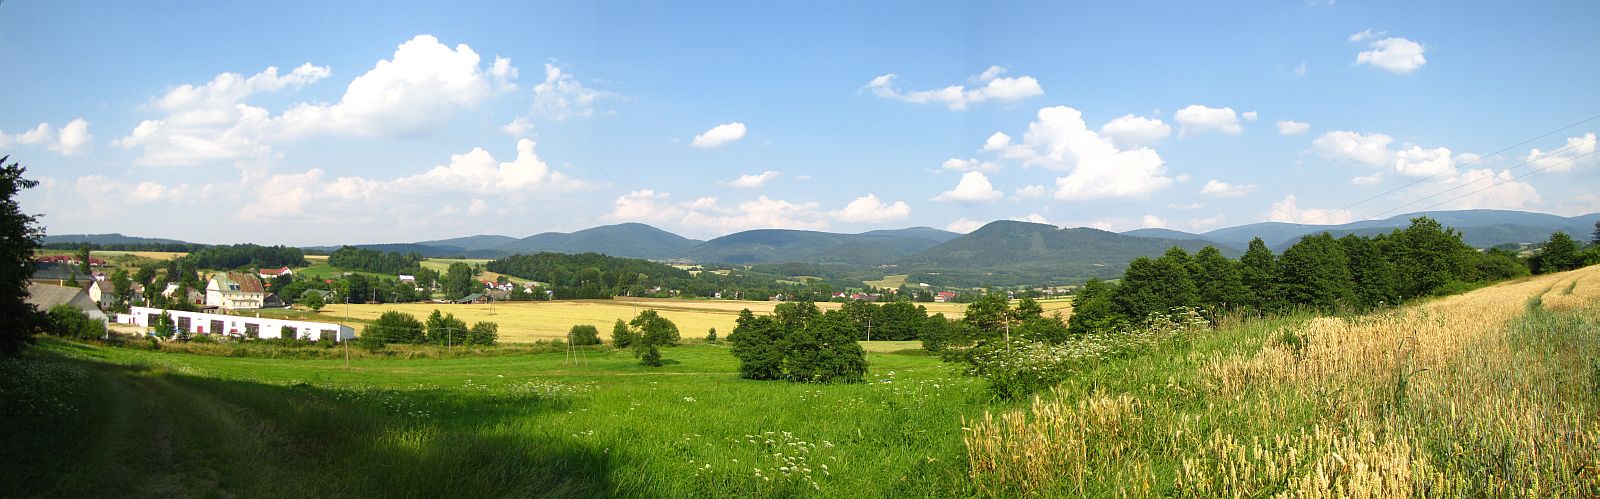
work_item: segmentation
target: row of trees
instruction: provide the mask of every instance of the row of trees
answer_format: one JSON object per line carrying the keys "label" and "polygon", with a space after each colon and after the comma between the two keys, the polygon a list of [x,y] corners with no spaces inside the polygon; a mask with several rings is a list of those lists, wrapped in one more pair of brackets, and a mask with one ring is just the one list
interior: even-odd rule
{"label": "row of trees", "polygon": [[800,382],[861,382],[867,367],[864,351],[857,341],[858,331],[855,318],[841,310],[822,312],[812,302],[791,302],[778,305],[773,315],[756,316],[747,309],[741,311],[734,330],[728,337],[734,355],[739,361],[739,374],[746,379],[769,380],[784,379]]}
{"label": "row of trees", "polygon": [[1159,258],[1138,258],[1131,262],[1119,283],[1091,280],[1076,295],[1069,330],[1075,334],[1108,329],[1138,321],[1151,314],[1165,314],[1176,307],[1197,307],[1208,311],[1239,310],[1250,312],[1272,312],[1295,308],[1367,310],[1391,306],[1413,298],[1462,290],[1474,283],[1500,280],[1529,274],[1528,266],[1513,253],[1499,250],[1480,252],[1462,242],[1460,233],[1426,217],[1418,217],[1405,229],[1371,237],[1348,235],[1337,239],[1326,233],[1305,237],[1279,255],[1274,255],[1259,238],[1252,240],[1246,253],[1238,260],[1229,259],[1210,246],[1191,256],[1176,246]]}
{"label": "row of trees", "polygon": [[391,343],[484,346],[494,346],[498,340],[498,324],[493,322],[481,321],[469,326],[452,314],[443,314],[435,309],[424,323],[408,313],[393,311],[384,312],[375,322],[364,327],[360,335],[361,341],[367,345],[379,347]]}
{"label": "row of trees", "polygon": [[281,246],[264,246],[253,244],[236,244],[203,247],[181,258],[195,267],[200,268],[227,270],[290,267],[298,267],[307,265],[303,252],[300,248]]}
{"label": "row of trees", "polygon": [[1589,248],[1580,248],[1580,244],[1565,232],[1557,232],[1550,237],[1528,261],[1535,272],[1541,274],[1565,271],[1589,265],[1600,264],[1600,221],[1596,221],[1596,227]]}
{"label": "row of trees", "polygon": [[410,253],[386,252],[349,246],[343,246],[329,255],[328,262],[331,266],[343,269],[364,271],[376,273],[389,274],[415,273],[420,267],[420,263],[423,259],[422,255],[414,252]]}

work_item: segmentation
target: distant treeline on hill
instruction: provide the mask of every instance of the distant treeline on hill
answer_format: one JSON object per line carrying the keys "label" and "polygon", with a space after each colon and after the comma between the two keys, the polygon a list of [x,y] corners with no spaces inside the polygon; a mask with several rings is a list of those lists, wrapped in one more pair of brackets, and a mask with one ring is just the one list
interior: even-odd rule
{"label": "distant treeline on hill", "polygon": [[76,242],[53,242],[40,245],[42,249],[61,250],[77,250],[87,245],[92,251],[135,251],[158,252],[178,252],[187,253],[199,251],[208,247],[209,245],[194,243],[123,243],[99,244]]}
{"label": "distant treeline on hill", "polygon": [[1193,256],[1176,247],[1157,259],[1141,257],[1132,261],[1118,284],[1091,279],[1076,296],[1069,329],[1082,333],[1135,323],[1152,314],[1165,314],[1176,307],[1196,307],[1211,311],[1275,312],[1303,306],[1323,310],[1366,310],[1394,306],[1408,299],[1469,289],[1475,283],[1497,281],[1530,274],[1528,264],[1514,253],[1502,250],[1478,251],[1463,242],[1460,233],[1426,217],[1418,217],[1408,228],[1370,237],[1348,235],[1337,239],[1326,233],[1306,237],[1276,256],[1258,237],[1250,242],[1247,252],[1238,260],[1228,259],[1213,247],[1206,247]]}
{"label": "distant treeline on hill", "polygon": [[289,267],[298,267],[307,265],[303,252],[299,248],[282,246],[264,246],[253,244],[238,244],[232,245],[204,247],[191,252],[182,259],[192,262],[199,268],[220,269],[248,269]]}
{"label": "distant treeline on hill", "polygon": [[397,274],[406,273],[420,268],[420,262],[425,258],[419,253],[412,253],[384,252],[376,250],[358,248],[350,246],[344,246],[330,254],[328,261],[329,265],[337,268],[363,271],[386,274]]}
{"label": "distant treeline on hill", "polygon": [[608,298],[615,296],[629,294],[629,290],[641,291],[656,287],[671,287],[690,278],[690,272],[671,266],[639,259],[617,258],[595,253],[567,254],[546,252],[529,255],[515,255],[489,262],[485,268],[490,271],[550,284],[555,299],[575,299]]}

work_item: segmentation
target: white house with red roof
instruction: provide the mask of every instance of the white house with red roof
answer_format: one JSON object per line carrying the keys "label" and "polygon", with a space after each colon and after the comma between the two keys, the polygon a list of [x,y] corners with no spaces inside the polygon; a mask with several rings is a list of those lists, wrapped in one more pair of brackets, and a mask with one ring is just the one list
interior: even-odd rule
{"label": "white house with red roof", "polygon": [[258,274],[261,279],[273,279],[280,276],[292,276],[293,272],[289,267],[285,266],[277,269],[259,269]]}

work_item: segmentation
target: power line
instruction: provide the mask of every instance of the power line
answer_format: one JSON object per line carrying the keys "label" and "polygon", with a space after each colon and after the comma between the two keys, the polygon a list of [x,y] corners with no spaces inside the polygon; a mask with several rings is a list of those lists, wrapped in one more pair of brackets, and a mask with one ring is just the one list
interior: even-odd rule
{"label": "power line", "polygon": [[1546,169],[1565,164],[1574,162],[1579,159],[1596,154],[1596,152],[1590,152],[1581,155],[1575,156],[1566,160],[1541,167],[1512,178],[1497,181],[1487,186],[1424,208],[1423,211],[1475,194],[1502,184],[1520,179],[1540,172]]}
{"label": "power line", "polygon": [[[1346,210],[1430,180],[1443,175],[1455,173],[1455,168],[1420,178],[1383,192],[1352,203],[1336,210],[1330,210],[1309,220],[1298,223],[1302,225],[1313,225],[1337,212]],[[1600,114],[1596,114],[1495,151],[1489,154],[1459,164],[1458,167],[1466,167],[1503,153],[1600,118]],[[1395,211],[1402,207],[1463,187],[1468,184],[1461,184],[1441,192],[1399,206],[1370,217],[1365,217],[1362,221],[1372,220],[1379,216]],[[1595,142],[1595,138],[1580,143],[1570,143],[1558,149],[1543,154],[1548,157]],[[1290,229],[1287,227],[1280,227],[1262,235],[1269,236],[1278,234]],[[1531,159],[1503,171],[1509,171],[1531,164],[1536,160]]]}

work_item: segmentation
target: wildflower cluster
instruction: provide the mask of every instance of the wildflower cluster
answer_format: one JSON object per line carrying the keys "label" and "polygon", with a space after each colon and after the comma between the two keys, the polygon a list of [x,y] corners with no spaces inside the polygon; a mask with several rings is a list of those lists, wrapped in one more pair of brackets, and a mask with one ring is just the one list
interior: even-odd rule
{"label": "wildflower cluster", "polygon": [[836,446],[831,442],[824,440],[820,442],[809,442],[800,439],[788,431],[767,431],[758,435],[752,434],[744,435],[746,444],[758,447],[765,454],[766,468],[759,462],[753,469],[753,476],[764,482],[772,482],[798,484],[816,490],[822,490],[817,478],[831,476],[831,471],[826,463],[836,461],[838,457],[826,455]]}

